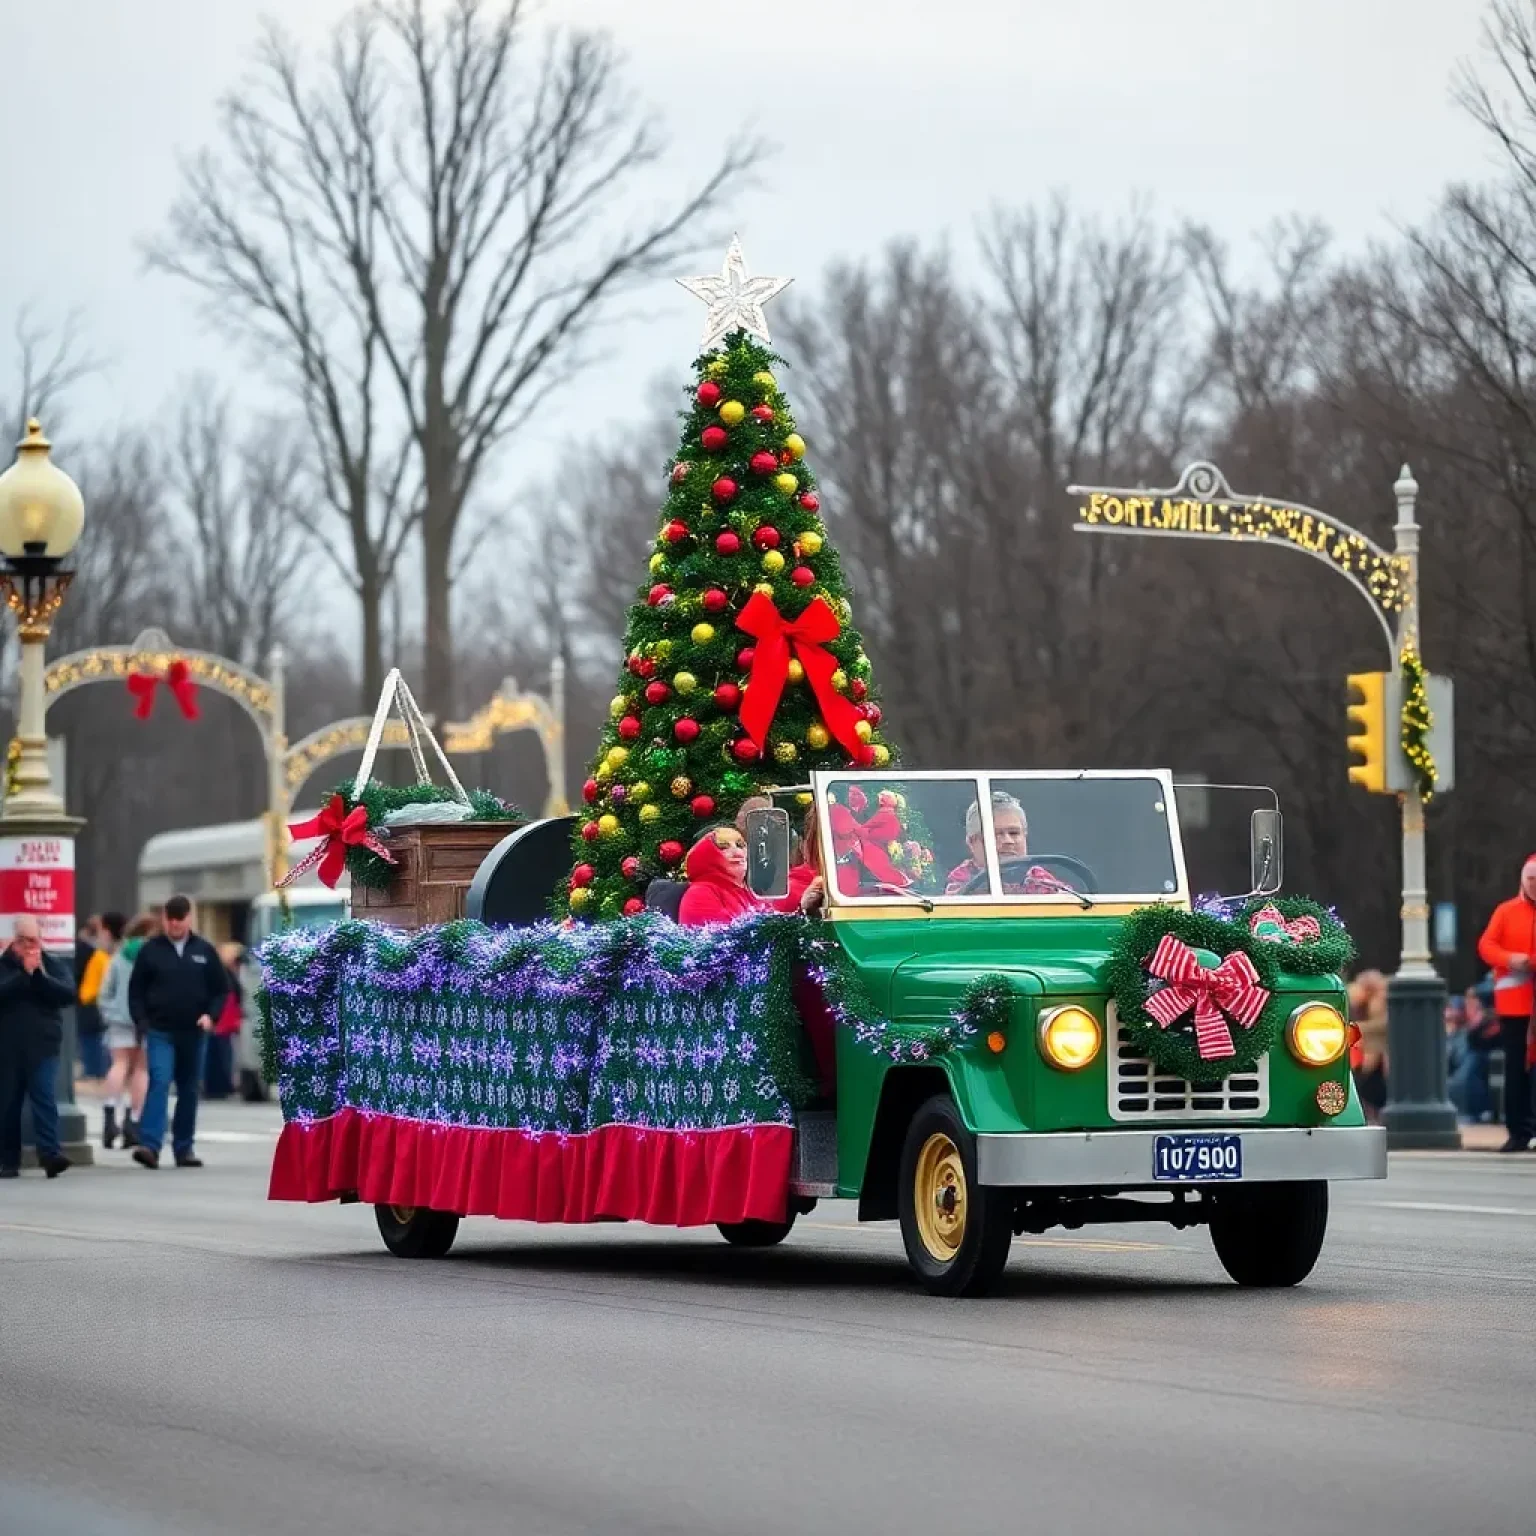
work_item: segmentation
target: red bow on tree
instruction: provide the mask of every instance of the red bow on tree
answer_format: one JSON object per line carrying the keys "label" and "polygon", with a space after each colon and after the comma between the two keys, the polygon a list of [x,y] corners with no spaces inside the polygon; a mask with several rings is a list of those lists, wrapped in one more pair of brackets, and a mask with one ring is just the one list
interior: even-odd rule
{"label": "red bow on tree", "polygon": [[855,809],[834,802],[828,809],[836,861],[843,866],[855,858],[880,884],[903,887],[911,882],[892,862],[887,851],[887,844],[900,839],[902,828],[894,808],[881,804],[872,815],[860,823],[854,809],[862,810],[867,802],[856,786],[850,793],[850,802],[857,797],[858,803]]}
{"label": "red bow on tree", "polygon": [[864,747],[855,730],[860,717],[853,704],[833,687],[831,680],[839,665],[835,657],[823,647],[840,634],[839,620],[823,598],[815,598],[796,620],[785,620],[770,596],[755,592],[737,617],[736,626],[755,638],[754,657],[739,715],[744,730],[759,750],[763,749],[786,682],[791,655],[800,662],[830,735],[857,761],[863,759]]}
{"label": "red bow on tree", "polygon": [[187,663],[180,658],[170,663],[163,677],[154,673],[130,672],[126,679],[128,690],[136,699],[134,714],[137,719],[144,720],[151,716],[158,687],[162,680],[169,688],[184,718],[193,719],[198,718],[197,688],[191,677]]}
{"label": "red bow on tree", "polygon": [[1197,1049],[1202,1060],[1218,1059],[1235,1053],[1228,1020],[1250,1029],[1255,1024],[1269,999],[1269,992],[1261,984],[1250,957],[1239,950],[1229,954],[1214,969],[1202,966],[1191,947],[1171,934],[1164,934],[1147,967],[1150,974],[1168,984],[1147,996],[1146,1012],[1164,1029],[1193,1009]]}
{"label": "red bow on tree", "polygon": [[348,847],[363,846],[391,864],[397,862],[394,856],[369,828],[366,807],[360,804],[347,813],[343,797],[338,793],[333,796],[316,816],[305,822],[289,825],[289,833],[296,840],[320,836],[323,840],[277,884],[284,886],[298,879],[318,863],[320,880],[328,887],[334,887],[344,868]]}

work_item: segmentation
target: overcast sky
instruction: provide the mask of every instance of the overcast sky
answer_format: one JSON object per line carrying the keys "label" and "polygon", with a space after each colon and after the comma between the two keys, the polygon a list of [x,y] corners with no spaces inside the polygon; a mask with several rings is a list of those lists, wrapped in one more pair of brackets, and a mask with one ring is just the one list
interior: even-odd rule
{"label": "overcast sky", "polygon": [[[548,0],[545,15],[610,27],[630,56],[633,84],[668,123],[679,176],[703,173],[735,128],[752,125],[780,146],[760,186],[736,198],[730,211],[754,272],[793,275],[804,290],[833,259],[875,255],[890,237],[953,234],[963,251],[976,216],[995,201],[1024,203],[1065,187],[1077,203],[1113,216],[1140,193],[1164,213],[1205,219],[1236,244],[1292,211],[1321,217],[1352,247],[1423,214],[1448,180],[1483,173],[1484,147],[1449,98],[1455,62],[1478,54],[1482,0],[778,0],[767,6],[682,0]],[[0,133],[11,169],[0,230],[0,323],[29,299],[54,315],[77,306],[110,370],[81,403],[92,428],[149,417],[186,373],[210,367],[234,383],[241,371],[200,324],[188,291],[143,271],[136,244],[159,226],[177,185],[177,157],[212,139],[216,97],[235,82],[263,14],[315,39],[349,6],[337,0],[0,0]],[[523,465],[552,466],[564,442],[643,414],[647,384],[686,367],[696,347],[703,309],[674,286],[660,284],[645,313],[614,334],[611,368],[547,408],[521,449]]]}

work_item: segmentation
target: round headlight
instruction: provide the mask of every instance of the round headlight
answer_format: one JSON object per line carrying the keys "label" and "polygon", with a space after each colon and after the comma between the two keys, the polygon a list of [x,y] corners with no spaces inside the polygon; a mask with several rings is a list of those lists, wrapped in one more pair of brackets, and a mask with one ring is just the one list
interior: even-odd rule
{"label": "round headlight", "polygon": [[1325,1067],[1338,1060],[1346,1051],[1348,1040],[1348,1027],[1340,1013],[1328,1003],[1310,1002],[1297,1007],[1291,1015],[1286,1030],[1287,1046],[1297,1060],[1307,1066]]}
{"label": "round headlight", "polygon": [[1037,1028],[1037,1039],[1041,1053],[1050,1064],[1066,1071],[1076,1071],[1090,1064],[1098,1054],[1102,1043],[1102,1029],[1097,1019],[1087,1010],[1075,1004],[1046,1010],[1041,1016]]}

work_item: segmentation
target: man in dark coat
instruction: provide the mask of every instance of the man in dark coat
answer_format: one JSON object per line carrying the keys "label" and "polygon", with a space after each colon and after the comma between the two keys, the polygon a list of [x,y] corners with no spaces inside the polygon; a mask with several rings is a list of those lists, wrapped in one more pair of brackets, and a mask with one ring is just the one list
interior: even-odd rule
{"label": "man in dark coat", "polygon": [[71,1166],[59,1143],[56,1087],[63,1034],[61,1010],[75,1002],[75,988],[67,966],[43,953],[37,919],[24,915],[15,919],[12,943],[0,956],[0,1177],[17,1177],[21,1152],[21,1115],[24,1100],[30,1100],[35,1138],[40,1164],[51,1179]]}
{"label": "man in dark coat", "polygon": [[149,1081],[138,1130],[140,1141],[131,1156],[145,1168],[157,1168],[164,1138],[172,1082],[177,1092],[171,1133],[176,1166],[191,1169],[203,1166],[194,1152],[197,1107],[207,1042],[229,991],[228,973],[214,947],[191,930],[189,900],[176,894],[164,906],[164,932],[146,941],[136,957],[129,984],[129,1008],[136,1027],[144,1034]]}

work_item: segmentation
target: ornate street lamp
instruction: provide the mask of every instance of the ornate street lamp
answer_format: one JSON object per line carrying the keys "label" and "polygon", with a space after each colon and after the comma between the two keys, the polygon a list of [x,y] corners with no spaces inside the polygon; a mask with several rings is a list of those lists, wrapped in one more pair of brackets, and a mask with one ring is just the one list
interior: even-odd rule
{"label": "ornate street lamp", "polygon": [[31,822],[60,819],[64,814],[63,800],[50,781],[45,724],[44,650],[53,620],[74,575],[61,565],[76,545],[84,525],[84,501],[76,482],[50,461],[50,443],[34,418],[18,446],[15,462],[0,478],[0,593],[17,618],[21,645],[20,688],[17,735],[21,752],[13,774],[14,790],[6,798],[0,822]]}

